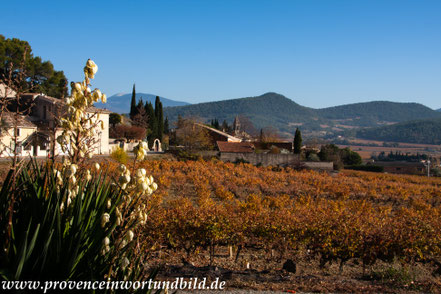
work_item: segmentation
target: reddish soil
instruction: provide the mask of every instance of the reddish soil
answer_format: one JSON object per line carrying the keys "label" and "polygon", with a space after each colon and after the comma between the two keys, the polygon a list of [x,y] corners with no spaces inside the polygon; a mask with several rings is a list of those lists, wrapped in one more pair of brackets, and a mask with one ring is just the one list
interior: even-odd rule
{"label": "reddish soil", "polygon": [[262,250],[252,249],[243,250],[237,261],[229,257],[228,247],[217,249],[211,265],[208,252],[200,252],[191,256],[187,260],[183,258],[186,252],[177,252],[163,251],[152,256],[150,265],[153,267],[161,265],[161,269],[158,278],[162,280],[173,280],[178,277],[183,277],[187,279],[198,277],[200,279],[206,277],[208,281],[212,281],[219,277],[221,281],[226,281],[226,288],[231,289],[266,290],[289,292],[356,293],[441,293],[441,277],[435,273],[436,266],[428,264],[424,265],[420,264],[403,267],[399,262],[392,265],[388,264],[378,263],[370,268],[366,268],[364,273],[361,265],[350,261],[344,265],[341,271],[338,264],[332,264],[320,269],[318,260],[310,256],[290,256],[296,264],[296,273],[282,269],[287,257],[271,256]]}

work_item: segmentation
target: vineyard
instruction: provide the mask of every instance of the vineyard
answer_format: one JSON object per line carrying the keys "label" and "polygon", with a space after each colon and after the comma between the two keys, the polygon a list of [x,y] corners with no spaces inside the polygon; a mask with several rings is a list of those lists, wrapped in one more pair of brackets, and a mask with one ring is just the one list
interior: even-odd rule
{"label": "vineyard", "polygon": [[[145,161],[139,164],[153,175],[159,187],[148,203],[149,216],[140,238],[149,245],[152,256],[157,256],[158,252],[181,252],[187,262],[203,254],[207,255],[206,264],[216,264],[215,254],[220,249],[230,248],[232,262],[240,263],[242,253],[249,249],[260,253],[261,258],[283,260],[288,258],[294,260],[306,256],[310,259],[316,259],[318,269],[325,269],[335,263],[341,272],[348,263],[358,263],[364,272],[378,261],[384,264],[398,262],[403,265],[432,265],[431,272],[439,289],[439,275],[441,271],[441,179],[412,176],[402,176],[349,171],[333,174],[285,169],[256,167],[246,164],[238,165],[216,161],[192,161],[184,162],[164,161]],[[111,162],[108,166],[111,172],[119,165]]]}

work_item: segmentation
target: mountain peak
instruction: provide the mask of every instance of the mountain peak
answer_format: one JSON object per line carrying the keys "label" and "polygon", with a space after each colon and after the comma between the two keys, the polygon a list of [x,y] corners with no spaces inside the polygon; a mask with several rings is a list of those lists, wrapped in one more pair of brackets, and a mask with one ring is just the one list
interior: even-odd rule
{"label": "mountain peak", "polygon": [[283,98],[288,99],[287,97],[281,94],[274,92],[268,92],[266,93],[265,93],[259,96],[260,97],[261,97],[268,98],[266,97],[273,98]]}

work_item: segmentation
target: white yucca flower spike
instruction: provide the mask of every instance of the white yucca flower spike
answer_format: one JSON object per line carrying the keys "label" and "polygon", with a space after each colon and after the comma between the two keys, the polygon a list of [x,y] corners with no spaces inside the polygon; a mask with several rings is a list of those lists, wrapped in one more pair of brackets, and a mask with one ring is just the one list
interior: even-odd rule
{"label": "white yucca flower spike", "polygon": [[101,226],[104,228],[106,224],[110,221],[110,215],[108,213],[104,213],[101,218]]}

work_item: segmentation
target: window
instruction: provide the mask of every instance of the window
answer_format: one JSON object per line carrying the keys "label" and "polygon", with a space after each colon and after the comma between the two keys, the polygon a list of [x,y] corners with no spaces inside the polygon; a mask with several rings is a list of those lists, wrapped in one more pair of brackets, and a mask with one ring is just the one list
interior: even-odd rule
{"label": "window", "polygon": [[16,131],[16,136],[20,136],[21,132],[20,128],[17,128]]}

